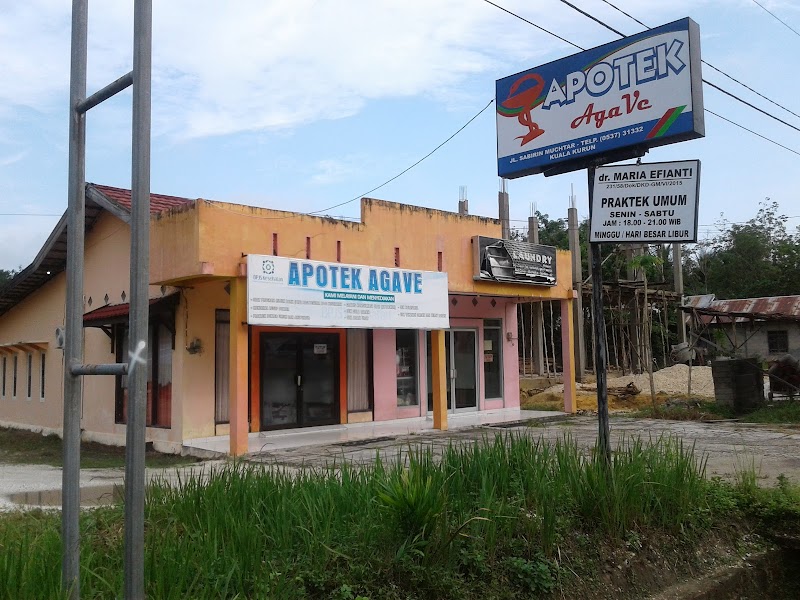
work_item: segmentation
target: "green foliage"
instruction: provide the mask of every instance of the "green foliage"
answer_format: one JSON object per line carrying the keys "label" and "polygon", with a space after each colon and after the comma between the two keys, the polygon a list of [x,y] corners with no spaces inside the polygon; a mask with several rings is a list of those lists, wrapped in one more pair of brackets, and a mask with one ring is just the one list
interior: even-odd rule
{"label": "green foliage", "polygon": [[791,233],[787,231],[787,216],[778,213],[778,204],[767,199],[759,204],[759,208],[755,217],[742,224],[720,220],[721,233],[711,240],[697,245],[695,249],[686,253],[684,262],[685,282],[687,293],[694,294],[713,293],[719,298],[741,298],[796,294],[800,288],[800,232]]}
{"label": "green foliage", "polygon": [[[552,592],[573,574],[559,567],[562,543],[577,533],[602,543],[635,544],[638,531],[655,528],[685,534],[711,524],[708,485],[703,479],[703,461],[674,439],[662,438],[650,443],[632,439],[620,447],[608,465],[597,450],[587,456],[569,437],[552,444],[525,436],[498,435],[473,445],[449,445],[437,457],[430,449],[406,448],[390,466],[379,460],[365,467],[293,472],[276,467],[234,463],[152,486],[147,494],[145,543],[146,587],[148,598],[337,598],[342,600],[531,597]],[[58,514],[35,512],[0,517],[0,599],[63,598],[59,585],[60,543]],[[120,505],[86,512],[81,517],[81,598],[121,597],[123,526]]]}
{"label": "green foliage", "polygon": [[2,289],[14,276],[19,271],[0,269],[0,289]]}

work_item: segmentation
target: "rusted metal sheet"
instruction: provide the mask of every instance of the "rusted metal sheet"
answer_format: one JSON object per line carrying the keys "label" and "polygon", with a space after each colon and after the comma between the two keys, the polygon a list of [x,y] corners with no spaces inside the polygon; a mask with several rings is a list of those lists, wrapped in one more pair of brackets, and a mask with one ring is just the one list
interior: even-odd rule
{"label": "rusted metal sheet", "polygon": [[683,309],[688,312],[693,312],[709,319],[704,318],[703,321],[708,322],[711,317],[716,317],[719,322],[743,322],[753,320],[775,320],[800,321],[800,295],[739,299],[716,300],[713,295],[704,295],[702,296],[691,296],[686,299]]}

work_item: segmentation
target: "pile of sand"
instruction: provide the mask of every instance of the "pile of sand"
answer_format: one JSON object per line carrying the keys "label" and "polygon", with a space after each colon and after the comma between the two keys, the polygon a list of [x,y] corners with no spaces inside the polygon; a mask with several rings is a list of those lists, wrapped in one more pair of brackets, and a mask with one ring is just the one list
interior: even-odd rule
{"label": "pile of sand", "polygon": [[[677,364],[654,372],[653,377],[656,394],[661,393],[671,395],[688,394],[689,365]],[[691,370],[692,385],[690,395],[712,398],[714,397],[714,388],[711,367],[705,366],[693,366]],[[645,394],[650,394],[649,375],[646,373],[635,375],[628,375],[611,379],[608,379],[608,387],[623,387],[632,382]],[[596,384],[578,384],[578,391],[589,392],[596,391]],[[563,394],[563,383],[544,390],[545,392]]]}
{"label": "pile of sand", "polygon": [[[677,364],[654,372],[653,376],[656,393],[675,394],[688,394],[689,365],[684,364]],[[691,370],[691,392],[692,396],[714,397],[714,387],[711,366],[693,366]],[[608,380],[608,387],[622,387],[632,382],[644,393],[650,393],[649,375],[646,373],[635,375],[629,375]]]}

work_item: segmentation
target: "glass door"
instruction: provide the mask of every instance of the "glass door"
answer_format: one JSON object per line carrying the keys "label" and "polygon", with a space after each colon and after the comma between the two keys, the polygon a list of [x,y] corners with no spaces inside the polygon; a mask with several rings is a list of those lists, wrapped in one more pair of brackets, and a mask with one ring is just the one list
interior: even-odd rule
{"label": "glass door", "polygon": [[476,360],[476,344],[477,336],[475,330],[454,330],[450,332],[452,336],[451,350],[452,354],[452,363],[454,367],[452,396],[455,410],[473,410],[477,409],[478,391],[478,382]]}
{"label": "glass door", "polygon": [[261,386],[261,430],[335,424],[339,422],[339,342],[338,334],[314,333],[262,333],[260,338]]}
{"label": "glass door", "polygon": [[[447,396],[447,411],[462,411],[476,410],[478,403],[478,384],[477,353],[476,348],[477,334],[476,330],[460,329],[446,331],[445,338],[445,344]],[[427,332],[426,337],[427,359],[428,404],[429,413],[433,408],[431,334]]]}
{"label": "glass door", "polygon": [[261,385],[260,393],[261,408],[260,412],[261,430],[283,427],[296,427],[299,423],[298,404],[299,400],[298,371],[298,348],[299,336],[295,334],[280,334],[262,333],[260,339]]}

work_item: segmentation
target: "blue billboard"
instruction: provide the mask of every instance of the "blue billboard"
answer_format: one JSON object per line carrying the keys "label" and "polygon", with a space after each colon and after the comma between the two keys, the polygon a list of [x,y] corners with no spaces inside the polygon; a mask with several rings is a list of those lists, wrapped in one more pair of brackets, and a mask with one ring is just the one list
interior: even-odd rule
{"label": "blue billboard", "polygon": [[680,20],[501,79],[496,82],[496,100],[498,175],[509,179],[537,173],[562,172],[585,167],[589,159],[634,148],[640,150],[704,136],[704,129],[699,32],[698,25],[688,17]]}

